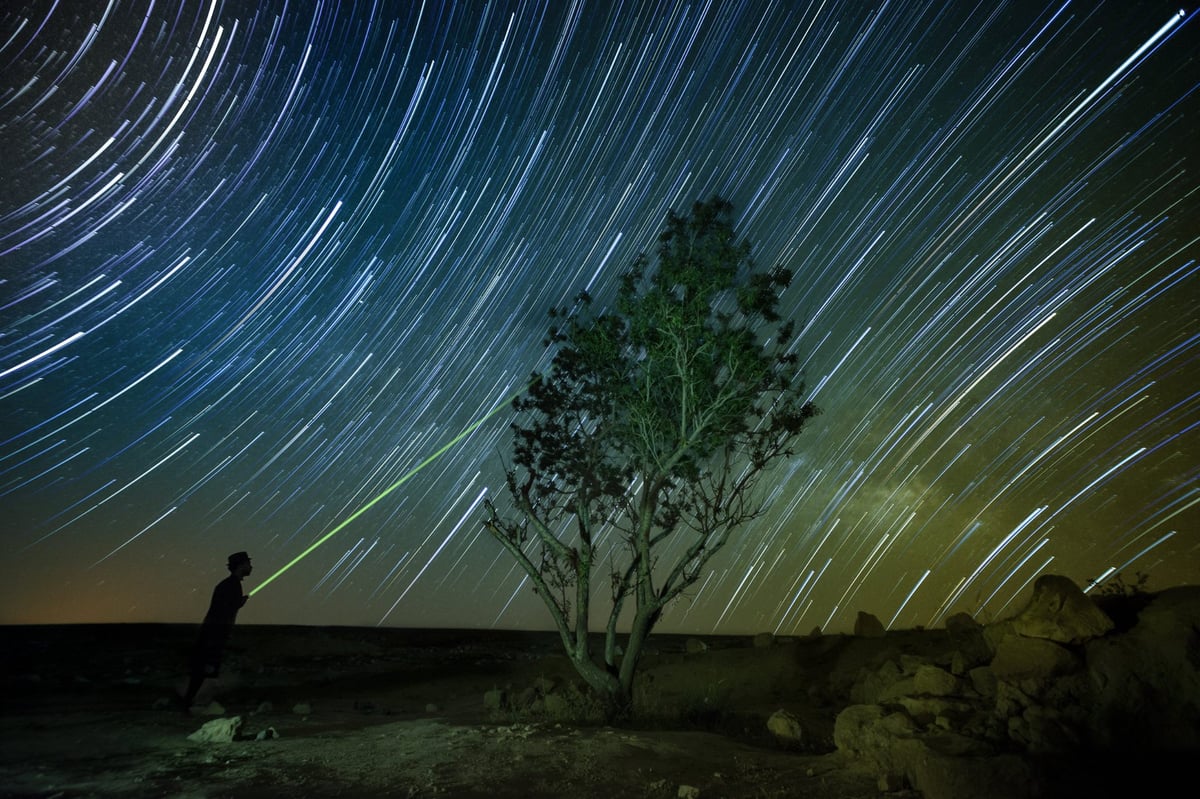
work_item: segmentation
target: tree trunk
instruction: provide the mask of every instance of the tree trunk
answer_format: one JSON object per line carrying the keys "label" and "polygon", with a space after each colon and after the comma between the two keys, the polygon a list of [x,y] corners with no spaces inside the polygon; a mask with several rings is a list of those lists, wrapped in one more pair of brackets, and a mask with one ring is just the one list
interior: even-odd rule
{"label": "tree trunk", "polygon": [[571,652],[572,665],[591,690],[594,697],[601,703],[606,721],[610,723],[628,718],[632,708],[631,695],[624,688],[617,675],[594,662],[589,655]]}
{"label": "tree trunk", "polygon": [[661,609],[656,608],[652,610],[639,610],[632,621],[630,633],[621,662],[618,678],[621,695],[631,707],[632,701],[634,679],[646,640],[661,614]]}
{"label": "tree trunk", "polygon": [[605,697],[620,692],[620,683],[617,675],[595,662],[588,647],[568,647],[567,652],[575,671],[598,696]]}

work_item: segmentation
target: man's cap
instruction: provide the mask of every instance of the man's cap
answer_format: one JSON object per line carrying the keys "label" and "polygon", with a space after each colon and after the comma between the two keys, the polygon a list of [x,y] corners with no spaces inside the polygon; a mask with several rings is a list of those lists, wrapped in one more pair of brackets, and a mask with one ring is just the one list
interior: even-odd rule
{"label": "man's cap", "polygon": [[228,566],[231,568],[240,564],[250,562],[250,557],[246,551],[240,551],[230,555],[228,559]]}

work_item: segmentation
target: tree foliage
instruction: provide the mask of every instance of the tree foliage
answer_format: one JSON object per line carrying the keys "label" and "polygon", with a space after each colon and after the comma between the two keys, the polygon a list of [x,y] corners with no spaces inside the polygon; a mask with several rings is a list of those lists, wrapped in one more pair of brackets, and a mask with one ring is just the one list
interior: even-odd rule
{"label": "tree foliage", "polygon": [[[817,409],[805,399],[798,358],[790,348],[795,325],[779,315],[781,295],[793,277],[786,268],[756,271],[749,244],[735,234],[730,203],[715,197],[695,204],[687,216],[669,213],[653,262],[642,254],[621,277],[611,311],[596,311],[589,295],[581,294],[571,308],[551,310],[552,327],[546,343],[554,353],[549,367],[513,405],[518,412],[511,463],[505,470],[512,505],[503,512],[489,500],[484,526],[522,566],[550,613],[579,674],[619,712],[627,708],[642,644],[668,605],[703,575],[706,566],[737,529],[766,510],[757,487],[771,465],[792,455],[791,445]],[[589,636],[593,603],[607,611],[602,651]],[[599,570],[607,572],[608,603],[593,602],[592,589]],[[629,629],[623,648],[618,645],[618,624]]]}

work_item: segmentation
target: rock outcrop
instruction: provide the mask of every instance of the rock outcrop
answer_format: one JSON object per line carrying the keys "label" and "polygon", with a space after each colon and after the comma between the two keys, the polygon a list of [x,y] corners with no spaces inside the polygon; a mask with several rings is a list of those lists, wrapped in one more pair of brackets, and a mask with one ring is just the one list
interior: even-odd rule
{"label": "rock outcrop", "polygon": [[964,613],[949,617],[947,631],[957,647],[934,658],[902,652],[882,664],[864,669],[850,691],[851,704],[838,715],[833,736],[838,749],[871,765],[888,784],[907,783],[930,799],[950,799],[964,796],[1015,799],[1022,797],[1080,795],[1113,787],[1101,768],[1094,786],[1054,784],[1058,763],[1130,757],[1129,752],[1200,752],[1200,586],[1170,589],[1140,602],[1126,630],[1116,628],[1111,617],[1067,578],[1050,575],[1037,580],[1030,602],[1012,619],[981,626]]}

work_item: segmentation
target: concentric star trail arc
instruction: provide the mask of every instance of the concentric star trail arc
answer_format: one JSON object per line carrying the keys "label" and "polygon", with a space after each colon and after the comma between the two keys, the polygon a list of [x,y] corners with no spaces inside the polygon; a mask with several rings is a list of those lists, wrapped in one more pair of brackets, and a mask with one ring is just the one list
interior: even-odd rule
{"label": "concentric star trail arc", "polygon": [[99,5],[23,2],[0,10],[0,483],[9,553],[0,578],[0,622],[197,621],[229,552],[250,551],[257,566],[243,618],[250,623],[549,628],[540,603],[477,521],[484,498],[503,504],[511,439],[505,402],[546,365],[546,311],[587,290],[602,308],[638,252],[651,252],[667,214],[715,193],[731,200],[759,267],[786,266],[796,275],[784,298],[810,395],[824,408],[763,494],[767,512],[729,542],[691,596],[668,610],[659,629],[708,633],[846,631],[862,609],[896,627],[937,624],[951,612],[1002,613],[1046,570],[1088,583],[1142,572],[1156,589],[1200,578],[1200,400],[1196,390],[1200,336],[1200,21],[1195,10],[1159,3],[1004,0],[986,7],[932,1],[795,3],[542,0],[318,3],[114,0]]}

